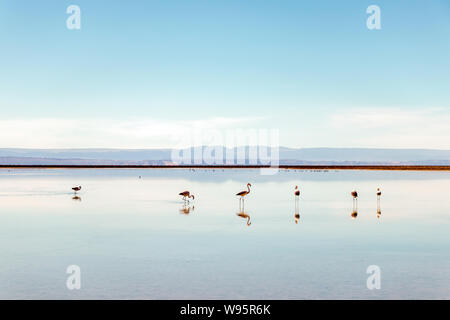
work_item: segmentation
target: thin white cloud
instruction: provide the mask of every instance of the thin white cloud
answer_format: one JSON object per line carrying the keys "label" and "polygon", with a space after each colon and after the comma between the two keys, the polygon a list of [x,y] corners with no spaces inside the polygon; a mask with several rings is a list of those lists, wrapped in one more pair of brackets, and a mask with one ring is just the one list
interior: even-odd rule
{"label": "thin white cloud", "polygon": [[425,110],[406,110],[394,108],[373,108],[365,109],[349,109],[339,113],[332,115],[331,119],[333,127],[337,128],[341,128],[350,126],[355,127],[370,128],[412,125],[420,123],[425,118],[429,118],[434,120],[438,120],[443,115],[449,118],[450,114],[446,113],[444,108],[428,108]]}
{"label": "thin white cloud", "polygon": [[224,130],[251,124],[259,120],[259,118],[217,118],[189,121],[174,121],[157,119],[131,120],[70,119],[45,118],[41,119],[0,120],[0,148],[126,148],[130,149],[137,148],[162,148],[183,146],[183,140],[187,135],[191,135],[194,130],[211,130],[215,129]]}
{"label": "thin white cloud", "polygon": [[334,133],[346,142],[348,146],[380,147],[399,148],[427,148],[450,149],[450,113],[448,109],[442,108],[432,108],[408,110],[393,108],[373,108],[369,109],[349,109],[332,115],[330,119],[330,126]]}
{"label": "thin white cloud", "polygon": [[[229,130],[244,128],[258,128],[264,123],[268,125],[266,118],[234,118],[216,117],[191,121],[159,119],[131,119],[117,120],[52,118],[30,119],[9,119],[0,120],[0,148],[126,148],[130,149],[147,148],[181,148],[199,144],[195,139],[196,130],[201,130],[202,144],[220,144],[216,138],[217,133],[223,136]],[[450,110],[443,108],[432,108],[408,110],[393,108],[343,109],[316,126],[304,122],[293,126],[288,124],[293,118],[288,119],[284,122],[274,123],[271,119],[269,127],[280,129],[280,145],[300,147],[361,147],[384,148],[423,148],[450,149]]]}

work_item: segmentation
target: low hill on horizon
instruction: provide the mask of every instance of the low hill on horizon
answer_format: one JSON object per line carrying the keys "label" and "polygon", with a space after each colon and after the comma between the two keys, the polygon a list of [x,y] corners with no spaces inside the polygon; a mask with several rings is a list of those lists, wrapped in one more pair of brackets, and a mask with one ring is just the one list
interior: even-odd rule
{"label": "low hill on horizon", "polygon": [[[0,152],[0,165],[102,165],[172,165],[177,163],[172,158],[172,149],[53,149],[37,149],[3,148]],[[450,165],[450,150],[424,149],[387,149],[365,148],[295,148],[279,147],[280,164],[296,164],[301,165],[324,164],[399,164],[422,165]],[[237,148],[231,149],[222,148],[223,155],[232,153],[236,161],[239,153]],[[245,146],[245,163],[249,164],[249,149]],[[188,148],[183,150],[194,157],[194,148]],[[202,151],[206,152],[206,147],[199,147]]]}

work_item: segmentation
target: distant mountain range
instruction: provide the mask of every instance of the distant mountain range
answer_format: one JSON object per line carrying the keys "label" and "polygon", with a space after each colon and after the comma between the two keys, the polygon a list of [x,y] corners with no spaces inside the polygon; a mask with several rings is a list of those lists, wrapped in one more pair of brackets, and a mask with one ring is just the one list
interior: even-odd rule
{"label": "distant mountain range", "polygon": [[[136,149],[132,150],[124,149],[10,149],[0,149],[0,165],[169,165],[177,164],[172,158],[172,149]],[[361,148],[296,148],[279,147],[280,164],[314,165],[354,165],[387,164],[424,165],[450,165],[450,150],[416,149],[383,149]],[[245,147],[245,157],[240,159],[248,165],[249,161],[249,149]],[[237,159],[237,149],[223,149],[223,154],[232,153]],[[183,150],[194,155],[193,148]],[[205,152],[205,147],[201,147]]]}

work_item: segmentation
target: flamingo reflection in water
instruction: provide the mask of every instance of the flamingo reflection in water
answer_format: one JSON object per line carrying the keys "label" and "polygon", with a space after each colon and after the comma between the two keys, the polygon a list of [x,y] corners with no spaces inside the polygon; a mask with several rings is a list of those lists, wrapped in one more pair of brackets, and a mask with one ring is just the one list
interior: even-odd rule
{"label": "flamingo reflection in water", "polygon": [[295,213],[294,216],[295,223],[296,223],[297,225],[300,220],[300,214],[299,213]]}
{"label": "flamingo reflection in water", "polygon": [[192,211],[194,211],[195,206],[191,206],[189,205],[183,204],[183,205],[180,209],[180,211],[179,209],[180,214],[184,214],[187,215]]}
{"label": "flamingo reflection in water", "polygon": [[81,197],[77,196],[74,196],[72,199],[72,200],[80,202],[82,201]]}
{"label": "flamingo reflection in water", "polygon": [[246,221],[247,226],[251,226],[250,216],[243,211],[238,213],[237,212],[237,216],[241,217],[242,218],[247,219],[247,223]]}

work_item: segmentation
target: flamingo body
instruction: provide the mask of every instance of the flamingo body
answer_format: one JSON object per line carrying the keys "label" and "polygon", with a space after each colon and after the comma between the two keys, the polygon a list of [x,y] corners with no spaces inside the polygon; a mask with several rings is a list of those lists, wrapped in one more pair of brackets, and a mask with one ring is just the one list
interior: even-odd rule
{"label": "flamingo body", "polygon": [[236,194],[236,196],[244,197],[245,196],[249,194],[250,192],[250,188],[251,184],[249,182],[247,185],[248,190],[242,191]]}
{"label": "flamingo body", "polygon": [[193,200],[195,199],[194,195],[191,195],[189,191],[184,191],[178,194],[182,196],[183,196],[183,200],[186,201],[188,197],[189,198],[192,198]]}
{"label": "flamingo body", "polygon": [[184,197],[189,197],[190,196],[190,192],[188,191],[184,191],[178,194]]}

